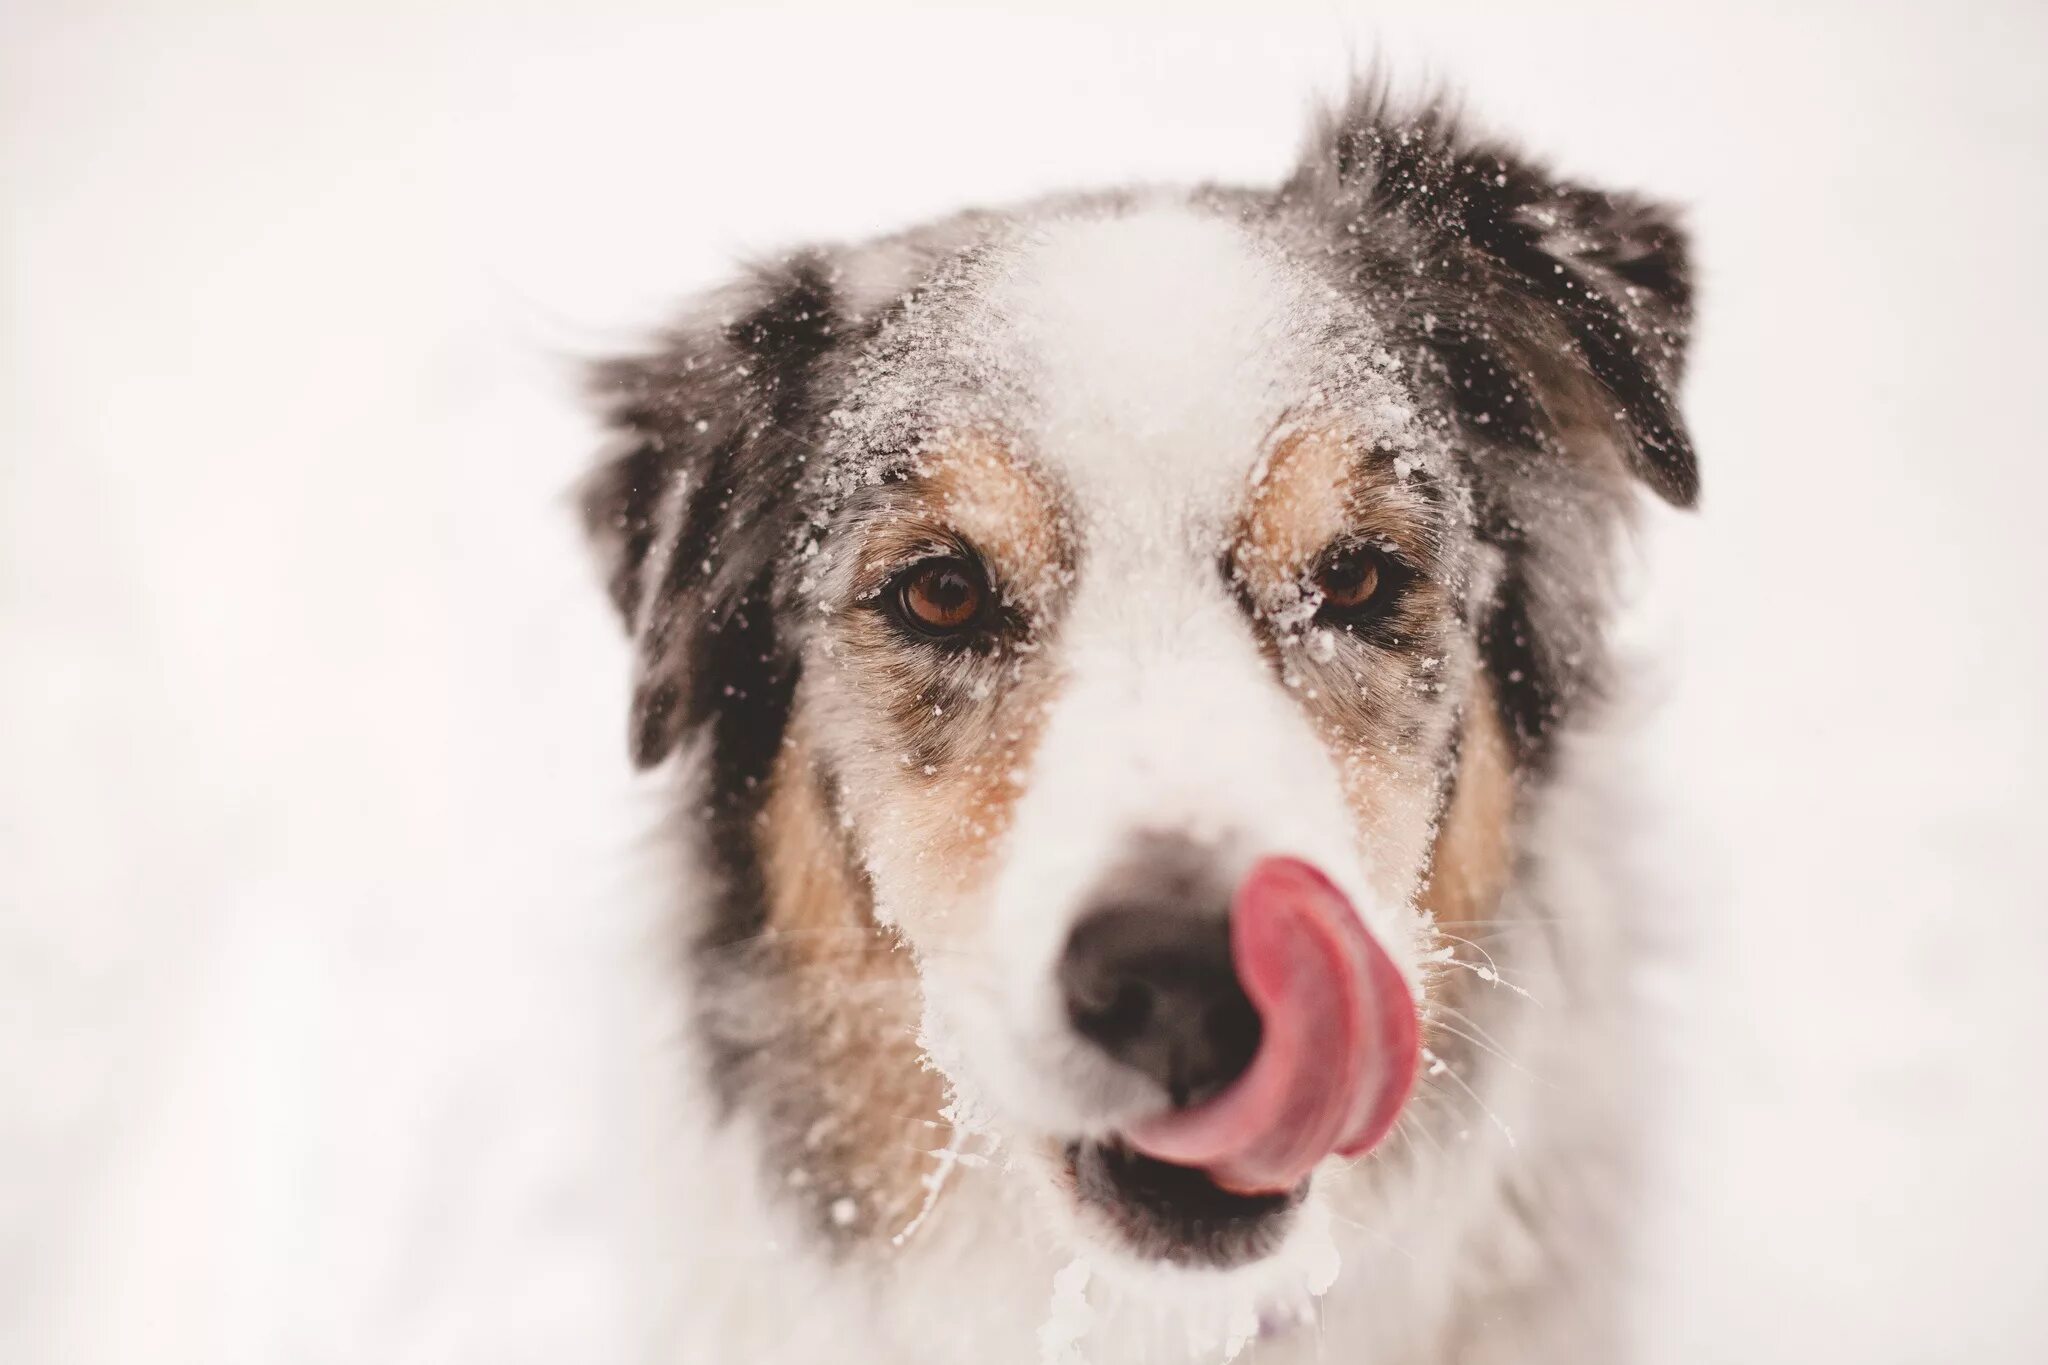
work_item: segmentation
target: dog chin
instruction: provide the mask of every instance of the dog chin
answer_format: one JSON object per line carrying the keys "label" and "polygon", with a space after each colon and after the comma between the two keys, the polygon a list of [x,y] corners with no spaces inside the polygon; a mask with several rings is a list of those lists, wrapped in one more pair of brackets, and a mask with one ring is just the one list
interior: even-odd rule
{"label": "dog chin", "polygon": [[1299,1224],[1314,1178],[1282,1193],[1245,1195],[1223,1190],[1204,1172],[1147,1157],[1118,1136],[1044,1137],[1032,1144],[1033,1161],[1049,1187],[1056,1220],[1090,1262],[1136,1270],[1171,1268],[1190,1271],[1229,1271],[1253,1266],[1280,1253]]}
{"label": "dog chin", "polygon": [[1139,1152],[1122,1137],[1124,1127],[1157,1110],[1160,1098],[1134,1077],[1047,1042],[1044,1037],[1016,1038],[995,1019],[935,981],[927,981],[926,1052],[948,1078],[961,1113],[978,1116],[1010,1152],[1023,1156],[1048,1185],[1056,1220],[1092,1259],[1139,1268],[1226,1271],[1255,1265],[1277,1255],[1299,1222],[1314,1176],[1281,1193],[1246,1195],[1225,1190],[1201,1170],[1157,1160]]}

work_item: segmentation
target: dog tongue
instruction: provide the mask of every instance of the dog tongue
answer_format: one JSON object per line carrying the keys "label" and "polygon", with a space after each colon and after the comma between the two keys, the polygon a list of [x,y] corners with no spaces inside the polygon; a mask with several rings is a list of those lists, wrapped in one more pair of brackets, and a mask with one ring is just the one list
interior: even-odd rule
{"label": "dog tongue", "polygon": [[1135,1149],[1158,1160],[1202,1169],[1221,1187],[1247,1195],[1291,1190],[1328,1154],[1360,1155],[1389,1131],[1416,1073],[1419,1041],[1415,1010],[1404,980],[1342,893],[1306,861],[1270,856],[1255,865],[1237,892],[1232,909],[1232,950],[1236,974],[1262,1021],[1261,1045],[1248,1069],[1219,1095],[1200,1105],[1143,1122],[1128,1134]]}

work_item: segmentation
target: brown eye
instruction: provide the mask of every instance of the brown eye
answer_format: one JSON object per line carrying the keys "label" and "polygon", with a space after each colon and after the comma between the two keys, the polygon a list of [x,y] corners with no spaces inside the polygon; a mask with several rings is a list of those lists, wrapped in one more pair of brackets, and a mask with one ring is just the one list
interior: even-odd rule
{"label": "brown eye", "polygon": [[1397,575],[1397,568],[1385,554],[1366,545],[1354,544],[1338,548],[1325,555],[1313,574],[1313,586],[1322,599],[1319,614],[1339,619],[1360,617],[1391,598]]}
{"label": "brown eye", "polygon": [[947,557],[928,560],[913,566],[900,577],[894,592],[899,616],[909,627],[928,635],[955,635],[976,625],[983,619],[990,595],[986,579],[977,566],[964,559]]}

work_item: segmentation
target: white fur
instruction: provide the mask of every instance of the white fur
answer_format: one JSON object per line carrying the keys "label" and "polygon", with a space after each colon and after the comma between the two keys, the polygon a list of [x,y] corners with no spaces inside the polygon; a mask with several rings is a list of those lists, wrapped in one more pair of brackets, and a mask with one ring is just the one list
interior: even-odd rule
{"label": "white fur", "polygon": [[[716,1128],[703,1122],[709,1103],[665,1054],[660,1083],[676,1108],[660,1126],[647,1216],[657,1243],[647,1287],[664,1326],[650,1359],[785,1365],[1043,1365],[1205,1364],[1232,1359],[1233,1338],[1261,1319],[1273,1328],[1235,1358],[1272,1365],[1328,1361],[1429,1365],[1451,1358],[1483,1365],[1578,1365],[1607,1358],[1610,1304],[1626,1271],[1614,1227],[1627,1203],[1634,1057],[1621,1044],[1635,1029],[1627,984],[1626,887],[1611,864],[1612,830],[1627,819],[1611,747],[1575,738],[1564,746],[1559,774],[1527,821],[1527,843],[1543,851],[1505,913],[1568,909],[1569,984],[1535,935],[1502,963],[1501,1004],[1492,1039],[1515,1064],[1493,1068],[1475,1097],[1444,1084],[1441,1101],[1394,1142],[1414,1164],[1406,1179],[1381,1187],[1334,1164],[1318,1176],[1319,1196],[1281,1254],[1239,1271],[1205,1272],[1135,1264],[1104,1248],[1076,1255],[1062,1209],[1001,1162],[958,1170],[924,1226],[877,1262],[829,1259],[764,1173],[756,1128],[744,1118]],[[1531,1228],[1522,1210],[1540,1213],[1546,1228]]]}
{"label": "white fur", "polygon": [[[1323,1359],[1540,1361],[1552,1314],[1572,1317],[1555,1339],[1598,1353],[1581,1301],[1541,1283],[1560,1266],[1603,1252],[1602,1220],[1579,1172],[1615,1168],[1584,1156],[1618,1126],[1611,1103],[1619,951],[1599,880],[1568,842],[1585,829],[1556,797],[1530,822],[1542,872],[1497,913],[1546,916],[1530,899],[1563,886],[1573,928],[1502,941],[1514,1007],[1488,1016],[1492,1043],[1510,1061],[1469,1079],[1438,1068],[1394,1143],[1405,1170],[1378,1181],[1329,1161],[1281,1248],[1245,1268],[1195,1271],[1136,1261],[1057,1189],[1047,1164],[1061,1139],[1116,1131],[1159,1102],[1148,1086],[1073,1038],[1054,989],[1057,956],[1091,892],[1140,834],[1163,830],[1195,834],[1242,871],[1261,855],[1296,854],[1332,876],[1421,995],[1427,923],[1411,899],[1430,831],[1428,815],[1361,841],[1329,749],[1273,670],[1216,568],[1280,424],[1332,408],[1416,462],[1439,458],[1414,432],[1414,402],[1379,361],[1376,338],[1353,317],[1336,326],[1328,292],[1243,228],[1181,206],[1028,227],[985,265],[965,306],[972,352],[877,378],[867,411],[841,414],[847,430],[878,429],[916,407],[963,401],[960,422],[1000,420],[1059,484],[1085,555],[1057,630],[1062,680],[1017,780],[1023,786],[987,885],[958,892],[913,834],[876,827],[871,807],[887,776],[849,776],[878,912],[886,922],[941,932],[946,951],[920,953],[928,1049],[975,1128],[974,1160],[935,1172],[939,1197],[902,1246],[829,1262],[762,1180],[757,1138],[745,1120],[714,1134],[686,1171],[689,1191],[712,1206],[697,1216],[683,1359],[874,1362],[1147,1362]],[[1524,1212],[1576,1243],[1537,1255]],[[1572,990],[1563,990],[1548,944],[1571,939]]]}
{"label": "white fur", "polygon": [[[1054,961],[1094,887],[1143,832],[1182,831],[1227,851],[1240,873],[1261,855],[1292,854],[1316,863],[1350,896],[1412,983],[1423,926],[1405,898],[1418,849],[1412,839],[1370,867],[1377,850],[1359,848],[1333,762],[1299,706],[1277,686],[1252,630],[1215,570],[1281,421],[1326,401],[1334,348],[1310,349],[1302,338],[1326,335],[1321,292],[1241,227],[1174,204],[1120,216],[1063,220],[1023,235],[991,274],[978,327],[979,363],[1028,385],[1030,399],[1005,415],[1040,464],[1060,479],[1087,557],[1058,632],[1064,680],[1035,748],[987,909],[960,916],[981,932],[921,964],[932,1014],[927,1032],[978,1109],[1025,1142],[1112,1131],[1158,1101],[1135,1077],[1074,1040],[1054,988]],[[894,922],[930,891],[921,846],[895,847],[883,839],[871,864],[883,913]],[[1366,371],[1370,394],[1347,393],[1348,407],[1381,421],[1372,440],[1402,441],[1409,404],[1392,379]]]}

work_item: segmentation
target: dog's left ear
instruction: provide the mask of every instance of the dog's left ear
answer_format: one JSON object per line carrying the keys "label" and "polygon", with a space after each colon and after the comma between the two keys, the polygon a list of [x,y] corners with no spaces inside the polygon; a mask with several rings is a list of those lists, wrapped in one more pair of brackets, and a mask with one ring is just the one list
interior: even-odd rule
{"label": "dog's left ear", "polygon": [[1617,405],[1613,414],[1625,438],[1632,469],[1674,506],[1692,506],[1699,490],[1696,455],[1676,401],[1690,330],[1692,300],[1687,243],[1670,209],[1643,199],[1556,182],[1495,152],[1473,157],[1479,180],[1504,193],[1473,220],[1474,243],[1514,271],[1521,285],[1558,311],[1591,373]]}
{"label": "dog's left ear", "polygon": [[[1319,125],[1286,193],[1338,214],[1347,234],[1368,235],[1375,217],[1423,235],[1431,268],[1445,273],[1451,297],[1501,291],[1552,316],[1607,401],[1630,467],[1668,502],[1689,507],[1699,493],[1696,458],[1676,403],[1693,309],[1686,239],[1671,210],[1646,200],[1561,182],[1511,151],[1471,139],[1439,103],[1396,115],[1381,84],[1368,84]],[[1497,353],[1502,339],[1452,312],[1431,344],[1461,352],[1446,359],[1453,372],[1490,371],[1527,372],[1527,359]]]}
{"label": "dog's left ear", "polygon": [[775,630],[776,571],[801,527],[796,491],[805,471],[814,372],[835,328],[830,265],[819,255],[800,252],[701,299],[650,353],[604,363],[593,374],[592,392],[617,440],[579,489],[583,523],[636,654],[630,748],[638,766],[654,766],[696,730],[710,730],[716,762],[744,782],[765,768],[780,740],[796,665]]}

